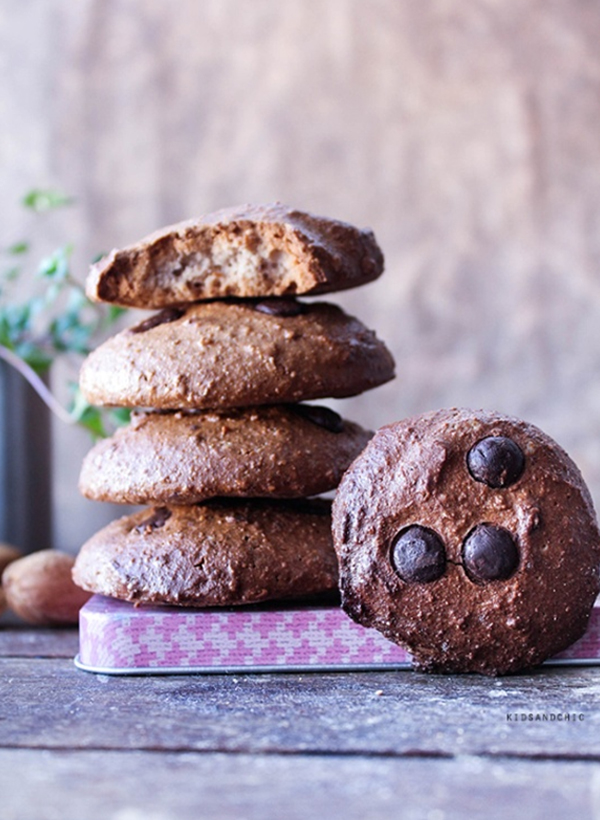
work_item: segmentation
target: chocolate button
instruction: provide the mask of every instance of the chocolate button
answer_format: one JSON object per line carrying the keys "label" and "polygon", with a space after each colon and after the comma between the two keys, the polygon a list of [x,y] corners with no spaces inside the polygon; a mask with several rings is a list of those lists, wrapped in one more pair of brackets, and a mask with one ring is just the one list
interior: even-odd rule
{"label": "chocolate button", "polygon": [[494,489],[505,488],[516,482],[521,475],[525,465],[525,458],[521,449],[512,439],[501,436],[492,436],[482,439],[472,447],[468,454],[467,461],[469,472],[476,481],[483,483]]}
{"label": "chocolate button", "polygon": [[294,404],[289,406],[294,412],[330,432],[338,434],[343,432],[344,426],[342,418],[334,411],[326,407],[316,405]]}
{"label": "chocolate button", "polygon": [[253,307],[257,311],[271,315],[283,317],[294,316],[299,315],[304,312],[304,305],[293,298],[285,297],[269,297],[254,303]]}
{"label": "chocolate button", "polygon": [[408,583],[428,583],[436,580],[444,574],[446,566],[446,558],[444,546],[440,538],[434,531],[419,525],[412,525],[400,532],[394,541],[392,546],[391,559],[393,567],[400,578]]}
{"label": "chocolate button", "polygon": [[516,545],[510,533],[503,528],[488,524],[480,524],[471,531],[463,543],[463,564],[468,575],[474,582],[483,583],[498,580],[505,580],[515,573],[519,563],[519,553]]}
{"label": "chocolate button", "polygon": [[177,308],[167,308],[157,313],[142,322],[129,330],[132,333],[140,333],[145,332],[164,323],[169,323],[177,320],[185,314],[185,309]]}
{"label": "chocolate button", "polygon": [[153,509],[151,515],[138,524],[136,528],[137,531],[149,531],[159,529],[163,527],[171,516],[172,512],[166,507],[158,507]]}

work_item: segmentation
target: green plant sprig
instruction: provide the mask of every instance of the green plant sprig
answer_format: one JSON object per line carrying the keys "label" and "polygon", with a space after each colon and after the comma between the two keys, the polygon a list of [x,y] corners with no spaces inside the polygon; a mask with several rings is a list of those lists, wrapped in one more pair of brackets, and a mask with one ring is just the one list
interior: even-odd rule
{"label": "green plant sprig", "polygon": [[[107,435],[110,428],[125,423],[129,417],[129,412],[122,409],[102,410],[87,403],[76,383],[70,383],[71,405],[68,412],[58,403],[45,385],[43,378],[60,356],[87,356],[100,336],[116,322],[127,309],[92,303],[86,296],[83,287],[71,272],[72,244],[65,244],[39,262],[35,276],[40,285],[30,299],[19,302],[10,298],[12,291],[23,275],[31,250],[31,241],[21,240],[4,249],[5,265],[0,271],[0,357],[14,367],[29,381],[53,412],[69,423],[76,423],[88,429],[95,438]],[[23,206],[39,214],[73,204],[70,197],[55,191],[33,190],[22,199]]]}

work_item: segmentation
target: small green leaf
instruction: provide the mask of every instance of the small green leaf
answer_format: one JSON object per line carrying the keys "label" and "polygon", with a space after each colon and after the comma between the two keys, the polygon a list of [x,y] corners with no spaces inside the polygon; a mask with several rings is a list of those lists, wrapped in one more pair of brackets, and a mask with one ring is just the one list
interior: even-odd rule
{"label": "small green leaf", "polygon": [[70,412],[75,421],[90,431],[95,438],[99,438],[106,437],[106,431],[104,426],[102,413],[100,409],[89,404],[83,395],[79,387],[75,382],[70,384],[72,392],[72,406]]}
{"label": "small green leaf", "polygon": [[51,337],[53,345],[57,352],[73,352],[84,356],[89,354],[90,350],[90,343],[91,329],[85,326],[74,325],[69,327],[64,323],[60,323],[58,327],[53,324],[51,330]]}
{"label": "small green leaf", "polygon": [[14,255],[19,255],[24,254],[28,252],[31,244],[27,241],[23,240],[12,245],[7,249],[7,253]]}
{"label": "small green leaf", "polygon": [[71,393],[71,405],[69,411],[77,422],[84,411],[91,406],[84,397],[78,383],[73,381],[69,381],[68,386]]}
{"label": "small green leaf", "polygon": [[110,419],[114,422],[116,426],[123,426],[129,423],[131,419],[131,414],[132,412],[130,408],[120,407],[115,408],[111,408],[108,413]]}
{"label": "small green leaf", "polygon": [[0,314],[5,322],[10,336],[13,341],[22,333],[28,329],[31,315],[31,308],[28,302],[21,305],[4,305],[0,310]]}
{"label": "small green leaf", "polygon": [[34,189],[27,193],[21,203],[27,208],[39,213],[70,205],[74,202],[73,198],[54,190],[48,190]]}
{"label": "small green leaf", "polygon": [[5,314],[5,308],[1,306],[0,311],[0,343],[1,345],[10,349],[13,347],[10,334],[10,327],[9,323]]}
{"label": "small green leaf", "polygon": [[16,345],[14,351],[17,355],[27,363],[38,375],[42,375],[48,371],[53,361],[52,356],[46,351],[32,342],[24,342]]}
{"label": "small green leaf", "polygon": [[40,278],[48,278],[57,281],[63,281],[67,279],[69,272],[70,257],[73,249],[71,245],[67,245],[57,249],[49,256],[43,259],[38,269],[37,276]]}
{"label": "small green leaf", "polygon": [[107,434],[104,427],[101,411],[97,408],[93,407],[88,407],[83,413],[79,419],[78,423],[90,431],[94,438],[105,438]]}
{"label": "small green leaf", "polygon": [[110,305],[106,312],[106,316],[104,324],[105,327],[108,327],[116,322],[121,316],[127,312],[127,308],[111,305]]}

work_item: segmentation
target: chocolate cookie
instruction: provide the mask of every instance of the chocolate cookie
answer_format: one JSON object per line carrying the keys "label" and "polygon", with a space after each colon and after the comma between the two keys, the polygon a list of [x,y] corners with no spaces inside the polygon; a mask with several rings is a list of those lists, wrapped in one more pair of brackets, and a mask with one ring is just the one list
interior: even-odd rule
{"label": "chocolate cookie", "polygon": [[255,408],[242,410],[135,414],[130,426],[119,429],[112,438],[100,441],[85,457],[80,478],[80,490],[86,497],[97,500],[136,504],[174,503],[191,504],[216,496],[293,498],[320,494],[336,487],[344,471],[367,444],[373,434],[324,407],[298,404]]}
{"label": "chocolate cookie", "polygon": [[82,392],[91,404],[166,409],[226,408],[301,401],[327,397],[342,397],[356,394],[390,380],[394,374],[394,362],[388,350],[372,331],[334,305],[323,303],[304,304],[291,299],[273,298],[258,301],[201,303],[187,308],[170,308],[109,339],[92,353],[83,364],[80,380]]}
{"label": "chocolate cookie", "polygon": [[334,544],[339,558],[343,607],[354,620],[377,629],[412,652],[417,667],[429,671],[503,674],[534,666],[570,645],[584,633],[593,603],[600,589],[600,537],[590,495],[576,466],[555,442],[531,424],[494,413],[452,409],[436,412],[383,427],[347,472],[338,490],[333,513]]}
{"label": "chocolate cookie", "polygon": [[255,603],[261,601],[305,596],[335,590],[337,581],[337,563],[331,540],[330,505],[324,501],[254,502],[222,501],[193,506],[159,507],[116,520],[92,537],[82,548],[76,560],[73,575],[75,583],[88,591],[132,602],[204,607]]}
{"label": "chocolate cookie", "polygon": [[221,211],[165,228],[122,250],[114,250],[91,269],[87,284],[87,294],[93,300],[143,308],[160,308],[172,305],[228,296],[257,297],[329,292],[354,287],[376,279],[383,272],[383,256],[371,231],[358,229],[346,223],[290,209],[280,203],[265,205],[245,205]]}

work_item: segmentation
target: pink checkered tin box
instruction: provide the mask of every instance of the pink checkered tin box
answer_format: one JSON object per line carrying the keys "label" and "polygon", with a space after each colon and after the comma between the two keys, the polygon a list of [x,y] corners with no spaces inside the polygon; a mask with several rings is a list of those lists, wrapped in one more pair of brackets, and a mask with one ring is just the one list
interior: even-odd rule
{"label": "pink checkered tin box", "polygon": [[[315,671],[410,668],[410,655],[374,630],[365,628],[353,622],[340,608],[288,606],[281,608],[264,607],[197,609],[181,609],[170,607],[135,607],[130,604],[95,595],[82,609],[80,615],[80,651],[75,663],[84,670],[108,674],[122,674],[203,672]],[[586,635],[567,650],[547,663],[556,664],[600,663],[600,607],[595,607]]]}

